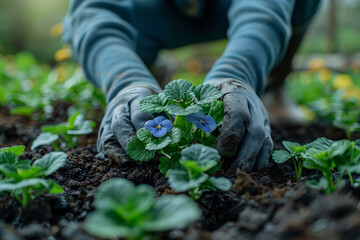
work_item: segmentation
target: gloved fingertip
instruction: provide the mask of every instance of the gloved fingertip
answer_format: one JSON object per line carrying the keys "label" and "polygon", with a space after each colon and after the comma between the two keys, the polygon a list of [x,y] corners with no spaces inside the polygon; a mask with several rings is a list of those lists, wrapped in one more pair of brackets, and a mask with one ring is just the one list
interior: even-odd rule
{"label": "gloved fingertip", "polygon": [[104,144],[104,149],[106,156],[110,159],[115,163],[120,166],[124,166],[125,165],[127,166],[132,165],[136,165],[136,162],[129,157],[126,152],[121,146],[115,138],[114,138],[107,140]]}
{"label": "gloved fingertip", "polygon": [[228,136],[221,135],[217,138],[216,145],[215,149],[216,148],[222,156],[228,157],[232,157],[235,156],[238,150],[238,148],[241,142],[241,139],[237,136],[234,134],[232,134]]}

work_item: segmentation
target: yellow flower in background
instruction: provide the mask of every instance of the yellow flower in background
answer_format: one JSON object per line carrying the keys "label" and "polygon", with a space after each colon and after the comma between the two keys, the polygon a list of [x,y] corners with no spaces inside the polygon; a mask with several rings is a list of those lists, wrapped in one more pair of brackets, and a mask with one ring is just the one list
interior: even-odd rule
{"label": "yellow flower in background", "polygon": [[356,88],[353,88],[349,89],[344,92],[344,99],[354,99],[358,101],[360,104],[360,88],[354,87]]}
{"label": "yellow flower in background", "polygon": [[326,83],[329,82],[330,78],[331,80],[332,73],[329,69],[325,68],[323,69],[321,69],[318,74],[319,74],[319,78],[322,82]]}
{"label": "yellow flower in background", "polygon": [[353,82],[351,76],[344,74],[337,74],[334,78],[333,82],[333,86],[336,90],[340,89],[344,89],[349,88],[353,86]]}
{"label": "yellow flower in background", "polygon": [[314,71],[319,70],[325,68],[326,64],[325,60],[321,58],[315,58],[313,59],[308,62],[308,69]]}
{"label": "yellow flower in background", "polygon": [[59,23],[55,25],[50,29],[50,34],[52,37],[56,37],[60,36],[63,32],[63,25],[60,23]]}
{"label": "yellow flower in background", "polygon": [[305,105],[301,104],[302,105],[299,105],[301,111],[306,119],[306,120],[310,121],[314,120],[316,116],[314,112],[311,110]]}
{"label": "yellow flower in background", "polygon": [[55,61],[60,62],[71,58],[71,52],[70,47],[69,47],[66,45],[65,44],[62,48],[56,51],[54,57]]}

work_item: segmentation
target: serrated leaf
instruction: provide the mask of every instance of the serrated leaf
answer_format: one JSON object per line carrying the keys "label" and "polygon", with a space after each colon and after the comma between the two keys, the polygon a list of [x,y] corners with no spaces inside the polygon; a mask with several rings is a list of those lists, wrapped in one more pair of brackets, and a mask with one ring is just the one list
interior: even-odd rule
{"label": "serrated leaf", "polygon": [[19,156],[24,152],[25,148],[25,146],[21,145],[17,145],[19,146],[13,146],[2,148],[0,150],[1,153],[6,152],[11,152],[17,155],[18,156]]}
{"label": "serrated leaf", "polygon": [[166,137],[156,138],[151,141],[152,142],[147,143],[145,149],[150,150],[157,150],[161,149],[165,147],[171,143],[171,138],[168,136],[164,136]]}
{"label": "serrated leaf", "polygon": [[162,173],[166,173],[168,170],[173,169],[180,169],[180,164],[178,160],[179,159],[174,159],[172,158],[170,159],[166,157],[162,157],[158,160],[160,161],[159,168],[160,172]]}
{"label": "serrated leaf", "polygon": [[216,100],[222,96],[221,92],[214,86],[210,84],[200,84],[194,89],[194,93],[197,105],[198,104],[202,104],[211,102],[214,100]]}
{"label": "serrated leaf", "polygon": [[168,181],[170,186],[174,191],[179,192],[184,192],[197,187],[199,186],[209,178],[208,174],[203,173],[199,173],[195,175],[190,178],[189,177],[188,173],[186,171],[178,170],[169,170],[168,173]]}
{"label": "serrated leaf", "polygon": [[180,129],[176,127],[173,127],[170,133],[171,143],[170,141],[171,146],[173,144],[177,144],[183,137],[183,131]]}
{"label": "serrated leaf", "polygon": [[186,116],[180,116],[180,115],[175,117],[174,125],[173,126],[178,128],[182,130],[183,131],[185,136],[189,136],[193,127],[193,124],[191,122],[187,121]]}
{"label": "serrated leaf", "polygon": [[328,158],[334,158],[334,157],[343,155],[349,148],[351,143],[350,142],[349,140],[340,140],[335,142],[329,147],[328,151],[329,153]]}
{"label": "serrated leaf", "polygon": [[150,131],[146,130],[144,126],[143,128],[142,128],[138,130],[137,130],[136,134],[138,139],[144,143],[148,143],[152,141],[154,139],[155,139]]}
{"label": "serrated leaf", "polygon": [[171,99],[176,100],[181,100],[183,96],[193,92],[194,87],[192,83],[184,79],[180,79],[172,81],[168,84],[167,84],[164,90],[164,95]]}
{"label": "serrated leaf", "polygon": [[129,156],[134,160],[138,161],[142,161],[146,162],[149,161],[155,157],[155,150],[149,150],[145,149],[146,145],[146,144],[142,142],[136,137],[134,137],[130,143],[129,143],[126,151]]}
{"label": "serrated leaf", "polygon": [[166,195],[160,197],[156,202],[154,207],[152,211],[150,212],[151,218],[143,223],[143,229],[147,231],[163,231],[170,230],[174,228],[181,228],[186,226],[192,223],[200,218],[202,214],[200,210],[194,202],[189,198],[183,195],[179,195],[175,196],[171,195]]}
{"label": "serrated leaf", "polygon": [[65,165],[67,158],[67,154],[63,152],[53,152],[46,155],[41,158],[36,160],[33,164],[33,166],[36,166],[41,167],[41,172],[46,176],[47,176],[53,173]]}
{"label": "serrated leaf", "polygon": [[5,151],[0,153],[0,164],[14,164],[18,162],[18,155],[17,155],[14,153],[9,151]]}
{"label": "serrated leaf", "polygon": [[210,111],[209,109],[208,115],[210,115],[216,121],[217,125],[223,124],[222,123],[224,116],[224,103],[221,101],[216,101],[218,100],[211,102],[210,107]]}
{"label": "serrated leaf", "polygon": [[206,171],[218,164],[221,158],[217,150],[213,148],[205,146],[201,144],[194,144],[189,147],[186,148],[181,151],[181,161],[193,160],[197,162],[200,167]]}
{"label": "serrated leaf", "polygon": [[279,163],[280,164],[285,162],[290,159],[291,155],[288,151],[284,150],[275,150],[272,155],[273,158],[275,162]]}
{"label": "serrated leaf", "polygon": [[300,144],[296,142],[286,141],[282,141],[282,143],[286,150],[287,150],[291,153],[295,152],[294,151],[293,148],[290,147],[299,147],[303,146],[301,145]]}
{"label": "serrated leaf", "polygon": [[331,140],[324,137],[322,137],[317,139],[311,143],[307,145],[307,150],[304,152],[309,155],[314,155],[318,153],[328,149],[329,147],[334,141]]}
{"label": "serrated leaf", "polygon": [[55,142],[59,139],[59,135],[58,134],[54,134],[49,132],[42,132],[44,133],[40,133],[38,137],[35,138],[31,146],[31,150],[33,150],[42,145],[50,145],[54,142]]}
{"label": "serrated leaf", "polygon": [[201,109],[202,108],[198,105],[192,105],[188,107],[185,109],[179,106],[173,104],[166,106],[166,111],[170,114],[172,114],[178,116],[180,115],[185,116],[190,114],[199,112]]}
{"label": "serrated leaf", "polygon": [[224,177],[217,177],[219,178],[214,177],[210,177],[209,180],[213,185],[213,186],[222,191],[226,191],[230,190],[232,186],[232,182],[228,179]]}
{"label": "serrated leaf", "polygon": [[154,94],[147,97],[140,101],[139,106],[139,107],[143,112],[154,113],[159,113],[164,111],[167,105],[167,102],[162,99],[158,94]]}

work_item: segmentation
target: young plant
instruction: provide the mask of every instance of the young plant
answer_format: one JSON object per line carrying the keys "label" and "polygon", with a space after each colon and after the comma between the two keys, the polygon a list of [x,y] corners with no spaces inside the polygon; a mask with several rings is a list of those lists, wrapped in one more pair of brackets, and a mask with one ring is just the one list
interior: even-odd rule
{"label": "young plant", "polygon": [[47,176],[53,173],[65,164],[67,156],[64,152],[54,152],[36,160],[32,165],[30,159],[18,160],[18,156],[23,152],[25,146],[15,146],[9,148],[1,149],[0,154],[0,172],[2,176],[2,180],[0,182],[0,192],[9,192],[25,207],[29,202],[44,192],[55,194],[63,191],[62,187],[56,183],[51,179],[43,179]]}
{"label": "young plant", "polygon": [[173,169],[168,171],[169,183],[171,188],[178,192],[182,192],[189,191],[189,194],[192,199],[197,200],[201,197],[205,189],[217,190],[216,188],[223,191],[227,191],[231,188],[232,184],[230,180],[224,177],[210,177],[209,173],[215,171],[220,168],[220,156],[217,150],[200,144],[195,144],[182,150],[180,162],[183,168],[178,170]]}
{"label": "young plant", "polygon": [[[127,151],[128,155],[133,159],[137,161],[148,161],[154,158],[156,152],[161,155],[159,169],[164,173],[171,169],[177,169],[179,166],[180,151],[193,143],[199,142],[212,148],[215,144],[216,138],[213,134],[214,130],[221,124],[224,116],[223,102],[218,100],[221,96],[221,92],[216,89],[213,85],[207,84],[201,84],[195,87],[189,82],[183,79],[171,81],[165,88],[164,93],[156,94],[147,97],[140,102],[139,106],[142,111],[154,114],[164,114],[156,118],[145,123],[145,126],[137,131],[137,136],[132,139],[128,146]],[[174,121],[172,116],[176,116]]]}
{"label": "young plant", "polygon": [[60,138],[67,147],[72,148],[76,146],[78,142],[78,136],[92,133],[93,129],[95,126],[95,122],[91,120],[86,120],[83,114],[79,111],[69,117],[67,122],[60,123],[55,125],[46,125],[41,127],[42,132],[33,142],[31,149],[33,150],[38,147],[42,145],[52,145],[56,151],[60,150],[59,144],[58,146],[57,142]]}
{"label": "young plant", "polygon": [[300,145],[299,143],[287,141],[282,141],[282,143],[286,150],[275,150],[272,155],[274,161],[280,164],[285,162],[290,159],[292,159],[294,164],[296,180],[298,180],[301,178],[302,174],[304,157],[304,153],[306,149],[306,145]]}
{"label": "young plant", "polygon": [[154,190],[149,185],[140,185],[136,187],[133,183],[125,179],[116,178],[103,183],[99,188],[95,196],[94,206],[96,208],[94,212],[90,213],[85,222],[85,229],[90,233],[101,238],[115,238],[119,237],[129,239],[143,239],[148,236],[153,235],[157,232],[170,230],[174,228],[179,228],[187,226],[201,217],[201,212],[195,203],[191,201],[188,197],[181,195],[176,196],[170,195],[166,195],[156,199]]}

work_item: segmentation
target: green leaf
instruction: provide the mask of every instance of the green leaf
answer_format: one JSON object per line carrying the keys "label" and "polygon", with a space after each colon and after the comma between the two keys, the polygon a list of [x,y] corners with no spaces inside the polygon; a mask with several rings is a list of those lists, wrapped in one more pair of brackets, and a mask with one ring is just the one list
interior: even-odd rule
{"label": "green leaf", "polygon": [[185,136],[189,136],[191,132],[193,125],[191,122],[187,121],[186,116],[183,116],[179,115],[175,117],[174,125],[172,126],[179,128],[183,131]]}
{"label": "green leaf", "polygon": [[202,213],[198,206],[191,199],[183,195],[179,195],[175,196],[171,195],[166,195],[160,197],[156,202],[153,210],[150,212],[151,218],[143,224],[142,228],[147,231],[163,231],[170,230],[176,228],[181,228],[186,226],[201,218]]}
{"label": "green leaf", "polygon": [[42,132],[44,133],[40,133],[38,137],[35,138],[31,146],[31,150],[33,150],[40,146],[45,145],[50,145],[55,142],[59,139],[59,135],[58,134],[54,134],[49,132]]}
{"label": "green leaf", "polygon": [[139,105],[140,109],[144,112],[153,113],[159,113],[164,111],[168,103],[166,100],[161,98],[158,94],[154,94],[147,97],[140,101]]}
{"label": "green leaf", "polygon": [[169,114],[172,114],[177,116],[180,115],[185,116],[190,114],[199,112],[201,109],[202,108],[198,105],[192,105],[188,107],[185,109],[179,106],[171,104],[166,107],[166,112],[167,110]]}
{"label": "green leaf", "polygon": [[208,174],[202,173],[198,173],[190,178],[187,172],[186,171],[178,170],[169,170],[168,173],[168,181],[170,186],[174,191],[179,192],[184,192],[197,187],[199,186],[209,178]]}
{"label": "green leaf", "polygon": [[67,158],[67,154],[63,152],[53,152],[49,154],[48,154],[41,158],[36,160],[33,164],[33,166],[37,166],[41,167],[42,170],[40,171],[46,176],[47,176],[53,173],[65,165]]}
{"label": "green leaf", "polygon": [[34,178],[38,177],[41,173],[41,167],[29,167],[31,168],[21,169],[22,168],[17,169],[17,173],[20,178],[21,176],[21,179],[27,179]]}
{"label": "green leaf", "polygon": [[202,104],[211,102],[214,100],[216,100],[222,96],[221,92],[214,86],[210,84],[199,84],[194,90],[195,97],[197,105],[198,104]]}
{"label": "green leaf", "polygon": [[67,122],[63,122],[65,123],[61,123],[54,125],[46,125],[41,127],[41,131],[46,132],[47,132],[60,135],[62,134],[66,134],[66,131],[72,129]]}
{"label": "green leaf", "polygon": [[217,150],[213,148],[205,146],[201,144],[194,144],[182,150],[181,152],[182,158],[181,156],[181,161],[192,160],[196,161],[198,165],[199,166],[206,171],[218,164],[221,158]]}
{"label": "green leaf", "polygon": [[228,179],[224,177],[217,177],[219,178],[214,177],[210,177],[209,180],[213,185],[213,186],[222,191],[226,191],[230,190],[232,186],[232,182]]}
{"label": "green leaf", "polygon": [[[204,169],[200,166],[199,166],[197,162],[192,160],[183,160],[182,159],[181,164],[186,167],[185,168],[193,174],[193,173],[195,174],[203,172],[207,171]],[[213,162],[215,167],[216,163],[217,162],[212,161],[212,164]]]}
{"label": "green leaf", "polygon": [[168,170],[173,169],[180,169],[180,167],[181,167],[179,162],[178,159],[172,157],[171,159],[168,158],[164,156],[159,159],[160,163],[159,165],[159,169],[161,173],[166,173]]}
{"label": "green leaf", "polygon": [[147,143],[145,149],[150,150],[158,150],[163,148],[170,144],[171,140],[171,137],[167,136],[163,136],[165,137],[157,138],[153,139],[151,142]]}
{"label": "green leaf", "polygon": [[76,112],[69,117],[67,121],[69,129],[73,129],[76,125],[80,125],[83,121],[84,119],[84,115],[80,113],[82,112],[80,110]]}
{"label": "green leaf", "polygon": [[154,139],[155,139],[150,131],[146,130],[144,126],[143,128],[138,129],[136,133],[137,137],[140,141],[144,143],[148,143],[152,141]]}
{"label": "green leaf", "polygon": [[46,179],[46,180],[48,183],[50,187],[50,190],[49,188],[48,193],[53,194],[59,194],[63,192],[64,191],[62,187],[51,179]]}
{"label": "green leaf", "polygon": [[167,84],[164,90],[164,95],[169,98],[173,100],[180,100],[185,96],[189,94],[193,93],[194,85],[193,87],[192,83],[186,80],[182,79],[179,79],[177,80],[172,81],[168,84]]}
{"label": "green leaf", "polygon": [[11,178],[17,179],[21,179],[22,178],[18,175],[16,167],[14,164],[6,163],[4,164],[0,164],[0,172],[4,174],[6,177]]}
{"label": "green leaf", "polygon": [[[24,152],[25,148],[25,146],[21,145],[17,145],[19,146],[13,146],[2,148],[0,150],[1,153],[6,152],[11,152],[17,155],[18,156],[19,156]],[[0,162],[1,164],[1,160]]]}
{"label": "green leaf", "polygon": [[18,161],[15,165],[15,166],[17,169],[20,168],[25,169],[29,169],[31,167],[30,163],[31,165],[31,160],[27,159],[25,159]]}
{"label": "green leaf", "polygon": [[210,107],[208,114],[209,115],[212,117],[213,117],[217,124],[218,125],[222,124],[222,123],[224,116],[224,103],[221,101],[214,100],[216,101],[211,102]]}
{"label": "green leaf", "polygon": [[327,150],[329,147],[334,141],[328,139],[324,137],[322,137],[317,139],[311,143],[307,144],[307,151],[306,149],[305,153],[312,156],[323,151]]}
{"label": "green leaf", "polygon": [[24,188],[30,187],[40,189],[49,189],[50,187],[48,181],[44,179],[38,178],[33,178],[29,179],[26,179],[19,182],[10,182],[0,181],[0,192],[7,191],[15,191]]}
{"label": "green leaf", "polygon": [[177,144],[183,137],[183,131],[180,129],[176,127],[173,127],[170,133],[170,136],[171,140],[170,144]]}
{"label": "green leaf", "polygon": [[17,155],[14,153],[10,151],[3,151],[5,152],[0,152],[0,164],[14,164],[18,162],[18,155]]}
{"label": "green leaf", "polygon": [[291,155],[288,151],[284,150],[275,150],[272,155],[273,158],[275,162],[279,163],[280,164],[285,162],[290,159]]}
{"label": "green leaf", "polygon": [[315,180],[310,180],[306,182],[306,185],[310,187],[311,188],[316,189],[327,190],[328,188],[328,183],[327,181],[323,176],[319,181]]}
{"label": "green leaf", "polygon": [[[299,144],[300,143],[287,141],[282,141],[283,146],[291,153],[295,152],[293,151],[298,152],[294,150],[295,148],[298,149],[299,149],[303,146]],[[305,145],[304,147],[304,152],[305,150]],[[300,148],[296,148],[297,147],[298,147]]]}
{"label": "green leaf", "polygon": [[149,161],[155,157],[155,150],[148,150],[144,148],[146,147],[145,143],[141,142],[137,137],[134,137],[130,143],[129,143],[126,151],[129,156],[134,160],[138,161],[142,161],[146,162]]}
{"label": "green leaf", "polygon": [[335,142],[330,146],[328,150],[329,154],[328,158],[334,158],[334,157],[343,155],[349,148],[351,143],[350,142],[349,140],[340,140]]}
{"label": "green leaf", "polygon": [[91,134],[93,132],[93,128],[97,125],[96,124],[94,121],[90,120],[85,120],[87,121],[83,121],[81,125],[77,126],[79,128],[71,130],[67,130],[66,132],[68,135],[72,135],[76,136],[83,135]]}
{"label": "green leaf", "polygon": [[16,107],[10,110],[10,114],[17,114],[26,116],[31,117],[33,112],[36,110],[33,107],[29,106],[18,106],[20,107]]}

